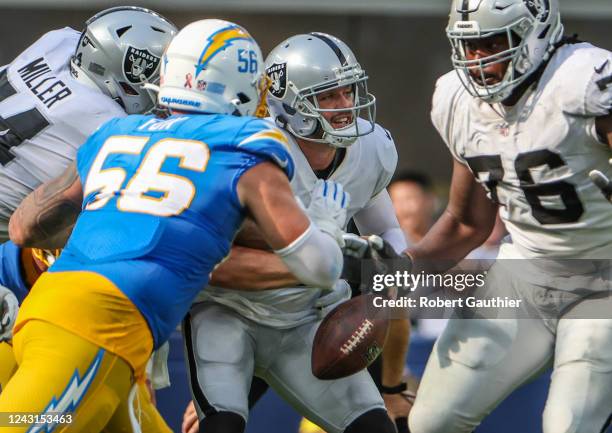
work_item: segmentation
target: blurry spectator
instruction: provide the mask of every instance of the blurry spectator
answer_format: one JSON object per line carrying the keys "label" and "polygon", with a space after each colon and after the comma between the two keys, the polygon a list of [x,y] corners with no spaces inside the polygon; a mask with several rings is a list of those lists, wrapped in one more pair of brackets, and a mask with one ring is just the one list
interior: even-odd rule
{"label": "blurry spectator", "polygon": [[398,173],[391,182],[388,189],[395,208],[396,214],[401,227],[404,232],[409,244],[414,244],[422,239],[434,222],[434,217],[438,200],[432,190],[432,184],[430,179],[423,173],[412,171],[404,171]]}
{"label": "blurry spectator", "polygon": [[[388,188],[400,226],[404,232],[409,245],[419,242],[425,235],[435,221],[435,216],[438,200],[432,189],[431,179],[423,173],[415,171],[403,171],[397,173],[391,182]],[[417,321],[416,334],[426,338],[435,338],[445,328],[447,320],[422,318]],[[417,316],[422,314],[426,315],[427,311],[414,312]]]}

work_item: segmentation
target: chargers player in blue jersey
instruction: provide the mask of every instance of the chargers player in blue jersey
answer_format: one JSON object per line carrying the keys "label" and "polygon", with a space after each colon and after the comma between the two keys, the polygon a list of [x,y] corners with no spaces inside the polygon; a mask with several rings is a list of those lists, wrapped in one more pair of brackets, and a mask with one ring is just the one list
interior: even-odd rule
{"label": "chargers player in blue jersey", "polygon": [[43,431],[55,425],[58,431],[100,432],[134,393],[133,383],[143,378],[145,364],[152,350],[163,343],[188,310],[192,300],[208,280],[210,272],[228,254],[233,238],[247,215],[254,219],[268,242],[303,284],[331,288],[340,274],[343,259],[338,245],[349,199],[339,183],[319,182],[307,215],[295,200],[288,183],[294,171],[285,136],[268,122],[250,116],[265,109],[266,80],[263,75],[260,47],[242,27],[221,20],[203,20],[187,26],[174,38],[163,58],[158,100],[174,114],[167,119],[139,115],[110,121],[99,129],[80,149],[75,163],[59,178],[40,187],[24,200],[11,219],[8,231],[16,244],[56,248],[59,234],[79,217],[61,257],[39,279],[21,307],[14,330],[13,341],[19,368],[0,396],[0,412],[33,412],[48,424],[14,426],[13,431]]}

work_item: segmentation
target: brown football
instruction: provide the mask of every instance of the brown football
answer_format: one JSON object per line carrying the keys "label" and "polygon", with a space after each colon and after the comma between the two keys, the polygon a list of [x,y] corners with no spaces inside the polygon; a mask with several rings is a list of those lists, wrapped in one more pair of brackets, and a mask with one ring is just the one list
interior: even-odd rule
{"label": "brown football", "polygon": [[312,372],[315,377],[325,380],[337,379],[351,375],[369,366],[378,356],[382,351],[388,328],[388,320],[386,308],[374,308],[372,301],[375,294],[366,294],[354,298],[338,306],[327,315],[320,325],[314,338],[311,363]]}

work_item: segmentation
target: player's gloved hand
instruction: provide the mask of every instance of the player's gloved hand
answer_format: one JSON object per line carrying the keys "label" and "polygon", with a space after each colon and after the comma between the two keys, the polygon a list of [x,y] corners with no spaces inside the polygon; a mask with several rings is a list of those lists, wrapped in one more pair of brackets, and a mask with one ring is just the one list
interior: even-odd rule
{"label": "player's gloved hand", "polygon": [[14,325],[18,310],[19,305],[16,297],[13,292],[3,286],[0,286],[0,342],[11,340],[12,336],[12,329]]}
{"label": "player's gloved hand", "polygon": [[310,204],[306,210],[306,213],[319,229],[331,235],[338,243],[342,247],[344,244],[342,236],[344,228],[346,224],[347,210],[350,200],[350,194],[344,191],[343,187],[340,183],[332,181],[319,179],[316,184],[311,194]]}
{"label": "player's gloved hand", "polygon": [[[607,200],[612,203],[612,181],[605,174],[598,170],[593,170],[588,174],[591,180],[601,191]],[[612,165],[612,159],[610,159],[608,163]]]}
{"label": "player's gloved hand", "polygon": [[365,238],[352,234],[344,234],[343,236],[345,245],[343,249],[344,259],[343,269],[341,278],[346,280],[353,287],[361,287],[363,278],[362,259],[370,259],[369,265],[373,268],[364,271],[368,275],[372,273],[381,274],[391,273],[397,270],[410,272],[412,269],[412,261],[409,256],[402,254],[398,254],[391,245],[391,244],[378,235],[371,235]]}

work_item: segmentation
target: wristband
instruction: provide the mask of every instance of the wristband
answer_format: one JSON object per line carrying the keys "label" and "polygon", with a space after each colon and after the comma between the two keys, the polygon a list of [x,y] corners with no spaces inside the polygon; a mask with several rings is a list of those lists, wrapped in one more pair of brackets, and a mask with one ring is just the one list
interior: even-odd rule
{"label": "wristband", "polygon": [[395,386],[389,387],[388,387],[381,384],[380,388],[380,392],[386,394],[399,394],[407,390],[407,382],[403,382]]}

